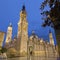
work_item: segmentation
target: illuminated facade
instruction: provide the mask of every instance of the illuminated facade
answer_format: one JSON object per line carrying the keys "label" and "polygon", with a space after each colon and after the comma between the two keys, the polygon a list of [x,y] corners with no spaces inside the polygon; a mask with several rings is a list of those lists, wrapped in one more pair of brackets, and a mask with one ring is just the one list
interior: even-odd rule
{"label": "illuminated facade", "polygon": [[6,38],[6,43],[9,43],[12,39],[12,26],[11,22],[9,26],[8,26]]}
{"label": "illuminated facade", "polygon": [[[13,42],[8,46],[14,47],[21,56],[21,53],[23,57],[24,55],[25,54],[37,56],[52,57],[57,57],[58,56],[58,52],[55,45],[54,46],[54,41],[53,36],[51,32],[49,34],[49,42],[44,41],[42,38],[38,38],[37,34],[36,36],[34,32],[32,32],[32,34],[28,39],[28,28],[27,15],[25,8],[25,7],[24,5],[20,13],[20,19],[18,23],[18,26],[17,37],[13,39],[15,40],[11,41],[12,33],[12,28],[11,24],[8,28],[6,40],[6,42],[11,42],[9,41]],[[8,39],[9,38],[11,39]]]}
{"label": "illuminated facade", "polygon": [[0,31],[0,47],[2,47],[4,39],[5,33]]}
{"label": "illuminated facade", "polygon": [[27,18],[27,14],[25,8],[25,7],[24,5],[20,13],[20,19],[18,23],[18,29],[17,40],[18,44],[17,42],[18,45],[17,50],[21,52],[19,53],[26,52],[27,52],[27,47],[28,35],[28,25]]}
{"label": "illuminated facade", "polygon": [[[35,34],[35,33],[31,35],[28,42],[28,49],[29,47],[28,51],[28,56],[30,53],[29,52],[32,52],[32,55],[36,56],[45,57],[57,57],[58,55],[58,50],[57,50],[55,45],[53,44],[51,44],[51,42],[44,41],[43,39],[38,38],[37,34],[36,36]],[[51,34],[52,34],[52,33],[51,32]],[[50,40],[51,40],[51,39],[50,38]],[[53,39],[53,41],[54,41],[54,40]]]}
{"label": "illuminated facade", "polygon": [[54,45],[54,41],[51,31],[49,31],[49,40],[51,45]]}

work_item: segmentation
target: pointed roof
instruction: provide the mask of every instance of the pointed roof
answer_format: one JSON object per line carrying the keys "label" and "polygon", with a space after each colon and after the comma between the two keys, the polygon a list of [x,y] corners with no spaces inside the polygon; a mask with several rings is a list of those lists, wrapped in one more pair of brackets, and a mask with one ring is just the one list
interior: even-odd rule
{"label": "pointed roof", "polygon": [[11,24],[10,22],[9,27],[12,27],[12,23]]}
{"label": "pointed roof", "polygon": [[35,35],[35,31],[32,31],[32,35]]}
{"label": "pointed roof", "polygon": [[38,37],[35,33],[35,31],[32,31],[32,35],[34,38],[38,38]]}
{"label": "pointed roof", "polygon": [[34,38],[38,38],[38,37],[35,33],[35,31],[32,31],[32,35],[29,37],[30,39]]}
{"label": "pointed roof", "polygon": [[22,6],[22,11],[25,11],[25,5]]}

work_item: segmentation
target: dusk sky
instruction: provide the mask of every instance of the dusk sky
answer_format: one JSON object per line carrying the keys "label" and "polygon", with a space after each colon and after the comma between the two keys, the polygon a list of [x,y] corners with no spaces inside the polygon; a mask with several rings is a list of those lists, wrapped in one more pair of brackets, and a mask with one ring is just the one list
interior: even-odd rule
{"label": "dusk sky", "polygon": [[[14,38],[14,36],[17,36],[18,26],[17,24],[20,18],[19,14],[20,16],[20,12],[21,10],[23,5],[25,5],[27,14],[28,28],[28,35],[30,36],[32,32],[33,29],[38,36],[39,37],[44,39],[45,40],[49,40],[49,30],[51,30],[52,31],[55,42],[56,45],[56,40],[54,30],[53,28],[49,27],[48,26],[44,28],[44,27],[41,26],[44,21],[41,19],[42,17],[40,13],[41,13],[41,10],[39,9],[42,2],[43,1],[45,0],[0,0],[0,31],[7,32],[7,28],[8,28],[10,21],[12,23],[13,29],[13,33],[11,34],[13,34],[12,38]],[[45,10],[49,10],[49,9],[48,5],[45,9]]]}

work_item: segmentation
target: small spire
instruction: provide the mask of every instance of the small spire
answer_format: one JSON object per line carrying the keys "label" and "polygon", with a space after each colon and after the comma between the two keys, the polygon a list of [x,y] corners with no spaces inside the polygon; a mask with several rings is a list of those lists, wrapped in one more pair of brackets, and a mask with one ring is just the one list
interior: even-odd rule
{"label": "small spire", "polygon": [[17,39],[17,36],[14,36],[14,39]]}
{"label": "small spire", "polygon": [[32,31],[32,35],[35,35],[35,31]]}
{"label": "small spire", "polygon": [[10,23],[9,26],[12,27],[12,23]]}
{"label": "small spire", "polygon": [[22,11],[25,11],[25,5],[22,6]]}
{"label": "small spire", "polygon": [[35,34],[35,31],[32,31],[32,34]]}

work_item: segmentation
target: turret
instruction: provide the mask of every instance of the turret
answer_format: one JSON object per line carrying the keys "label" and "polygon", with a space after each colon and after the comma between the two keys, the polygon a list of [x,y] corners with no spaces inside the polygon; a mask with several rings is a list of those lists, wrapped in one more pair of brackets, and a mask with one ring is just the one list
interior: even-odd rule
{"label": "turret", "polygon": [[8,26],[6,38],[6,43],[9,43],[11,41],[12,37],[12,25],[11,22],[9,26]]}
{"label": "turret", "polygon": [[54,45],[54,41],[53,36],[51,30],[49,30],[49,40],[51,45]]}

